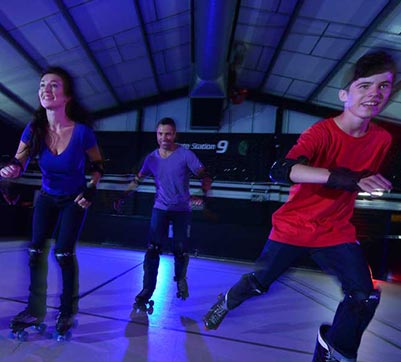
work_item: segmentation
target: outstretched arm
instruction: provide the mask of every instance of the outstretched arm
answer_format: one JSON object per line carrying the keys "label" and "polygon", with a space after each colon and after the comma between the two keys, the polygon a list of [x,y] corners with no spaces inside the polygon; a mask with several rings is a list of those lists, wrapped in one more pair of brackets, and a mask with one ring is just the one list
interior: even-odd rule
{"label": "outstretched arm", "polygon": [[205,197],[206,196],[207,196],[208,191],[211,189],[212,180],[206,169],[206,168],[202,167],[198,172],[197,177],[201,179],[201,187]]}
{"label": "outstretched arm", "polygon": [[29,161],[29,148],[27,144],[22,141],[20,141],[17,151],[13,159],[5,166],[0,170],[0,176],[4,178],[16,178],[20,176],[26,168]]}
{"label": "outstretched arm", "polygon": [[129,196],[132,192],[136,190],[145,177],[139,172],[138,174],[134,176],[133,180],[129,183],[125,191],[124,192],[124,197]]}
{"label": "outstretched arm", "polygon": [[289,176],[292,182],[297,183],[318,183],[327,185],[329,187],[347,190],[348,191],[364,191],[370,193],[380,190],[383,191],[390,191],[392,187],[391,182],[378,173],[377,174],[373,174],[367,171],[354,171],[344,168],[335,168],[331,170],[322,168],[318,168],[296,163],[292,168]]}

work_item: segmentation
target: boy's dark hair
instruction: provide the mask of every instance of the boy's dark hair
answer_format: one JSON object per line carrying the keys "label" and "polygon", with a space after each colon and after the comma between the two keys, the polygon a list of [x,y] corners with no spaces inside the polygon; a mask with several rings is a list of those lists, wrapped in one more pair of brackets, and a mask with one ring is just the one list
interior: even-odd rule
{"label": "boy's dark hair", "polygon": [[175,122],[172,118],[168,117],[166,117],[159,120],[156,126],[156,130],[160,125],[168,125],[172,126],[176,131],[176,126]]}
{"label": "boy's dark hair", "polygon": [[355,65],[347,72],[344,78],[344,89],[349,87],[353,82],[360,78],[363,78],[382,73],[387,72],[392,72],[394,80],[397,72],[397,67],[396,63],[391,55],[387,52],[383,50],[380,50],[368,53],[359,58]]}

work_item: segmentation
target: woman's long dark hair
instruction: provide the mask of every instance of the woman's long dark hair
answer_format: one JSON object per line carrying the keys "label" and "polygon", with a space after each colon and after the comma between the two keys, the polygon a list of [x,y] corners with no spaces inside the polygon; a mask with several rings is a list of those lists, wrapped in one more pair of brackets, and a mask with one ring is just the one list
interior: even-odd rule
{"label": "woman's long dark hair", "polygon": [[[64,94],[70,98],[65,107],[65,111],[68,118],[73,121],[92,127],[92,122],[88,113],[82,105],[77,102],[76,97],[73,78],[65,69],[57,66],[52,66],[43,71],[40,78],[41,80],[45,74],[56,74],[62,79],[63,83]],[[46,109],[40,104],[39,105],[34,114],[31,126],[32,137],[29,146],[29,156],[32,157],[36,156],[42,150],[47,132],[48,122],[46,113]]]}

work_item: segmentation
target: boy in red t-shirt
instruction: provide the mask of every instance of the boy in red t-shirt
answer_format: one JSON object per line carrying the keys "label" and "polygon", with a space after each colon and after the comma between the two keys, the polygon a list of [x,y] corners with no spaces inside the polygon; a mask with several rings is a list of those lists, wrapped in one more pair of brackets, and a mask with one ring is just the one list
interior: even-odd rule
{"label": "boy in red t-shirt", "polygon": [[254,272],[246,274],[215,303],[203,318],[207,329],[216,329],[230,310],[235,308],[248,298],[265,293],[273,282],[298,258],[307,254],[323,269],[337,276],[342,285],[345,297],[339,305],[331,325],[322,325],[319,329],[318,338],[313,361],[356,361],[358,348],[364,331],[373,317],[380,300],[380,292],[373,286],[368,265],[357,241],[355,229],[350,221],[358,191],[372,193],[376,191],[388,191],[392,188],[391,182],[378,173],[384,158],[391,145],[391,134],[370,121],[383,109],[389,99],[396,74],[396,65],[390,55],[382,50],[362,56],[354,66],[352,77],[346,86],[339,93],[339,98],[344,104],[344,110],[339,116],[318,122],[305,131],[283,160],[277,161],[272,167],[270,175],[273,181],[291,183],[289,200],[272,215],[272,230],[262,253],[256,262]]}

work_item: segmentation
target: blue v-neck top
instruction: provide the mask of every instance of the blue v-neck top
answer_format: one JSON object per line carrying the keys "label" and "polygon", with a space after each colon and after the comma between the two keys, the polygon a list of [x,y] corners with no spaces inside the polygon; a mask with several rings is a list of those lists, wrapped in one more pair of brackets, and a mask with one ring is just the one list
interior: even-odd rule
{"label": "blue v-neck top", "polygon": [[[46,144],[44,144],[41,151],[38,156],[38,161],[40,169],[42,173],[42,189],[49,194],[56,195],[70,195],[77,194],[84,190],[86,182],[85,175],[85,171],[86,151],[96,145],[96,138],[93,130],[89,127],[80,123],[75,124],[69,143],[64,151],[57,155],[52,153]],[[29,144],[31,137],[31,122],[25,128],[22,134],[21,139],[24,143]]]}

